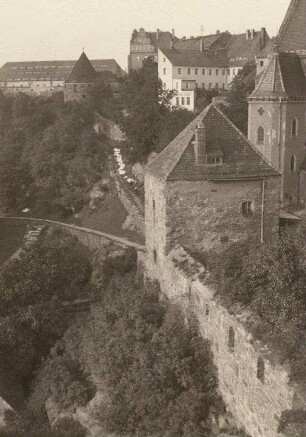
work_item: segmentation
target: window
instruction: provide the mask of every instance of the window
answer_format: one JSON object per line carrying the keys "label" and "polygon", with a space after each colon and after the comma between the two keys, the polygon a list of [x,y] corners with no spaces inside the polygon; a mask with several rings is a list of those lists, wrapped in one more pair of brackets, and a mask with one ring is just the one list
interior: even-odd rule
{"label": "window", "polygon": [[218,77],[219,71],[219,69],[216,69],[216,74]]}
{"label": "window", "polygon": [[264,65],[264,61],[260,61],[260,67],[263,67]]}
{"label": "window", "polygon": [[263,358],[259,357],[257,361],[257,377],[263,384],[265,380],[265,364]]}
{"label": "window", "polygon": [[185,85],[186,89],[187,91],[189,88],[189,83],[187,81]]}
{"label": "window", "polygon": [[298,123],[296,118],[295,117],[292,121],[291,128],[291,133],[292,137],[296,137],[298,133]]}
{"label": "window", "polygon": [[210,91],[212,87],[212,83],[209,83],[209,89]]}
{"label": "window", "polygon": [[205,309],[205,314],[208,315],[210,314],[209,306],[210,305],[206,304]]}
{"label": "window", "polygon": [[166,62],[166,58],[164,56],[163,61],[164,62]]}
{"label": "window", "polygon": [[222,164],[223,160],[222,156],[208,156],[207,155],[206,160],[207,165],[215,165]]}
{"label": "window", "polygon": [[236,75],[236,71],[237,70],[233,69],[233,76]]}
{"label": "window", "polygon": [[86,97],[85,95],[82,96],[84,100]]}
{"label": "window", "polygon": [[184,105],[185,105],[185,99],[183,96],[181,99],[181,104]]}
{"label": "window", "polygon": [[155,213],[155,200],[152,201],[153,210]]}
{"label": "window", "polygon": [[205,83],[202,83],[202,89],[205,89]]}
{"label": "window", "polygon": [[198,84],[199,83],[195,82],[195,88],[198,88]]}
{"label": "window", "polygon": [[226,71],[224,68],[222,71],[222,75],[224,76]]}
{"label": "window", "polygon": [[190,105],[190,97],[188,97],[186,99],[187,101],[187,105]]}
{"label": "window", "polygon": [[265,135],[264,128],[261,126],[259,126],[257,132],[257,144],[264,144],[264,139]]}
{"label": "window", "polygon": [[181,74],[181,68],[178,68],[178,74]]}
{"label": "window", "polygon": [[209,75],[212,75],[212,69],[209,69]]}
{"label": "window", "polygon": [[166,75],[166,68],[163,69],[163,74]]}
{"label": "window", "polygon": [[235,332],[233,328],[231,327],[229,328],[228,337],[228,346],[230,351],[232,352],[234,351],[235,343]]}
{"label": "window", "polygon": [[176,88],[178,91],[179,86],[178,82],[176,82]]}
{"label": "window", "polygon": [[252,201],[244,201],[242,204],[242,206],[241,211],[243,216],[247,217],[253,215],[254,210],[253,203]]}
{"label": "window", "polygon": [[179,106],[179,97],[176,97],[176,105]]}
{"label": "window", "polygon": [[190,75],[191,73],[191,69],[189,67],[187,70],[187,74]]}
{"label": "window", "polygon": [[202,70],[202,75],[205,75],[206,73],[206,69],[204,67]]}
{"label": "window", "polygon": [[198,68],[195,68],[195,75],[198,75]]}
{"label": "window", "polygon": [[225,83],[222,83],[222,88],[224,91],[225,87]]}
{"label": "window", "polygon": [[290,173],[295,173],[297,168],[297,162],[296,157],[293,153],[293,155],[291,155],[290,162]]}
{"label": "window", "polygon": [[227,69],[227,74],[230,75],[230,69]]}
{"label": "window", "polygon": [[153,251],[153,257],[155,264],[157,261],[157,253],[155,249]]}
{"label": "window", "polygon": [[215,86],[216,89],[220,88],[219,87],[219,83],[216,83]]}

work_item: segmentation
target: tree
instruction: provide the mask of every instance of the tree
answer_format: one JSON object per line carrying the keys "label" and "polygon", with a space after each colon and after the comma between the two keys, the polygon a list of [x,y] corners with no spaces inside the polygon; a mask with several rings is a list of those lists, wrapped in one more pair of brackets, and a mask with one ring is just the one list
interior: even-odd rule
{"label": "tree", "polygon": [[255,84],[255,77],[256,67],[255,63],[252,61],[246,64],[239,72],[235,77],[232,82],[230,90],[227,95],[227,105],[222,105],[221,108],[222,110],[238,128],[243,133],[247,136],[248,116],[248,103],[247,98],[249,94],[253,91]]}

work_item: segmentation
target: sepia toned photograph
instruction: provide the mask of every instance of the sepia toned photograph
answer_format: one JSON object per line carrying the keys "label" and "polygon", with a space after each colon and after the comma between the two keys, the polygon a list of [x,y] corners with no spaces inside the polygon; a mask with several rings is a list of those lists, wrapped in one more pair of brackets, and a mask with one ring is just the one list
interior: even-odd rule
{"label": "sepia toned photograph", "polygon": [[0,0],[0,437],[306,437],[306,0]]}

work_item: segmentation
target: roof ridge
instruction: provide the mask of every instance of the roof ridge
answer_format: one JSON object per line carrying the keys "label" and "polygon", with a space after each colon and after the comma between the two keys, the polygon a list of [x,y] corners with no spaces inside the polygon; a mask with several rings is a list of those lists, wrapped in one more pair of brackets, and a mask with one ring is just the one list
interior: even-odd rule
{"label": "roof ridge", "polygon": [[217,106],[215,106],[215,108],[227,121],[237,132],[243,139],[247,141],[247,142],[251,147],[263,160],[264,161],[272,167],[276,172],[280,174],[279,170],[271,163],[265,158],[265,157],[253,144],[236,126]]}

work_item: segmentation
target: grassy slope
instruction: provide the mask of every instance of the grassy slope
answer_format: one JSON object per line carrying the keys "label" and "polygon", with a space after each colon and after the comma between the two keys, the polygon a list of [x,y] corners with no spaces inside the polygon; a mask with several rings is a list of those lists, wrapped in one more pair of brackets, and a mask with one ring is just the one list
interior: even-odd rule
{"label": "grassy slope", "polygon": [[0,265],[4,263],[8,258],[14,254],[17,249],[21,246],[27,228],[27,224],[22,222],[15,222],[5,223],[0,221]]}

